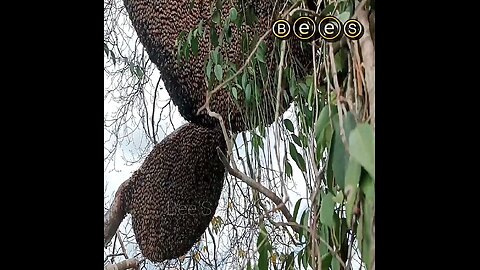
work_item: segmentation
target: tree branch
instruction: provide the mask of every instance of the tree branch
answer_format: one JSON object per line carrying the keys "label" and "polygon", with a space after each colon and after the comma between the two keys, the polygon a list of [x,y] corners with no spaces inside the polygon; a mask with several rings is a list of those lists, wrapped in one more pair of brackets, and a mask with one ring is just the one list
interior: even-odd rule
{"label": "tree branch", "polygon": [[105,269],[103,270],[119,270],[134,269],[138,269],[139,265],[139,261],[137,259],[133,258],[132,259],[128,259],[115,264],[109,264],[103,268]]}
{"label": "tree branch", "polygon": [[359,41],[360,46],[362,54],[363,64],[365,71],[366,88],[368,93],[369,103],[370,121],[375,131],[375,50],[370,32],[368,14],[367,10],[363,9],[358,9],[356,12],[360,22],[364,27],[364,34]]}
{"label": "tree branch", "polygon": [[288,210],[283,202],[281,198],[280,198],[273,192],[240,171],[235,169],[231,167],[226,157],[222,151],[217,147],[217,152],[221,161],[229,173],[231,175],[241,180],[247,184],[247,185],[263,194],[274,202],[287,220],[289,224],[295,232],[300,233],[301,229],[299,225],[295,222],[293,217]]}
{"label": "tree branch", "polygon": [[131,179],[128,179],[120,185],[115,195],[115,197],[108,211],[104,216],[104,248],[108,245],[112,238],[116,233],[119,226],[123,220],[126,214],[125,210],[125,206],[124,195],[126,187]]}

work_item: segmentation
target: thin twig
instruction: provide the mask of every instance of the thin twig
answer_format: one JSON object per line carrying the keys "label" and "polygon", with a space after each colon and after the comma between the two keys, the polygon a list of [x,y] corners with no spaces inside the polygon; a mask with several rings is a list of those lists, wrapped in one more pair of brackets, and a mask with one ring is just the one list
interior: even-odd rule
{"label": "thin twig", "polygon": [[[278,67],[278,71],[277,92],[276,99],[275,120],[279,119],[280,109],[280,105],[281,93],[283,92],[282,85],[282,75],[284,68],[284,62],[286,46],[286,40],[282,40],[280,47],[280,59]],[[282,193],[286,196],[284,201],[288,201],[288,193],[286,189],[285,181],[282,173],[279,176],[281,184]],[[275,152],[278,164],[278,169],[282,169],[285,163],[281,164],[281,160],[279,151],[279,147],[275,147]],[[280,141],[280,126],[278,123],[275,127],[275,136],[277,141]]]}
{"label": "thin twig", "polygon": [[161,81],[161,77],[160,77],[157,82],[154,93],[152,109],[151,121],[152,129],[152,136],[154,144],[157,144],[156,134],[155,127],[155,121],[154,123],[155,115],[155,109],[157,93],[160,81]]}
{"label": "thin twig", "polygon": [[[217,264],[217,260],[216,255],[217,255],[216,244],[213,233],[212,232],[210,227],[208,227],[208,231],[212,239],[213,245],[213,250],[214,264],[215,270],[219,269],[218,268]],[[208,252],[208,249],[207,250]]]}
{"label": "thin twig", "polygon": [[222,151],[217,147],[217,152],[221,161],[229,173],[231,175],[241,180],[247,184],[247,185],[261,193],[273,201],[279,208],[279,209],[290,224],[296,224],[291,226],[294,231],[300,233],[301,231],[298,226],[294,219],[286,207],[281,198],[280,198],[273,192],[265,187],[260,183],[254,180],[246,175],[242,172],[238,170],[231,167],[226,157]]}
{"label": "thin twig", "polygon": [[129,257],[128,257],[126,249],[120,234],[118,230],[116,233],[116,237],[118,240],[120,244],[122,251],[124,255],[125,259],[129,259]]}
{"label": "thin twig", "polygon": [[322,243],[326,245],[327,249],[335,256],[341,265],[344,269],[346,268],[345,264],[341,258],[335,250],[320,236],[318,236],[318,238]]}
{"label": "thin twig", "polygon": [[[209,116],[216,118],[218,120],[219,120],[226,144],[227,148],[227,155],[230,156],[233,152],[231,143],[230,138],[226,129],[223,119],[223,117],[219,114],[210,110],[209,106],[207,106],[207,111]],[[236,166],[235,163],[233,166],[234,166],[236,170]]]}
{"label": "thin twig", "polygon": [[343,115],[341,99],[341,90],[339,85],[338,80],[335,61],[332,44],[329,44],[329,50],[330,66],[330,70],[332,74],[334,86],[336,91],[338,112],[339,119],[340,135],[346,151],[349,152],[348,141],[346,137],[345,130],[343,124]]}

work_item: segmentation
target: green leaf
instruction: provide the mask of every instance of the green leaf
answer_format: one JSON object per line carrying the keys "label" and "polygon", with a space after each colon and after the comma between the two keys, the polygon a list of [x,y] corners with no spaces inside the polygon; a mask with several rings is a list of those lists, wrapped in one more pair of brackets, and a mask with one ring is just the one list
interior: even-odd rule
{"label": "green leaf", "polygon": [[337,72],[341,72],[346,71],[346,65],[348,64],[347,59],[348,56],[346,50],[342,49],[341,49],[336,53],[334,58],[337,71]]}
{"label": "green leaf", "polygon": [[[348,154],[345,150],[345,147],[341,138],[340,131],[338,116],[333,119],[334,132],[332,144],[331,149],[332,147],[332,152],[330,158],[332,162],[333,175],[334,175],[336,183],[342,186],[344,185],[345,178],[346,166],[348,163],[349,158]],[[329,188],[333,189],[333,186],[329,186]]]}
{"label": "green leaf", "polygon": [[238,101],[238,94],[237,89],[236,87],[232,87],[231,92],[232,90],[232,95],[236,101],[237,99]]}
{"label": "green leaf", "polygon": [[246,89],[247,83],[247,72],[243,72],[241,80],[242,88],[242,89]]}
{"label": "green leaf", "polygon": [[305,162],[303,158],[297,151],[295,145],[290,142],[289,141],[289,146],[290,154],[292,158],[296,163],[300,170],[302,170],[304,173],[306,170],[306,166]]}
{"label": "green leaf", "polygon": [[357,162],[361,164],[370,175],[375,179],[375,140],[373,130],[369,124],[363,123],[357,126],[351,133],[349,137],[349,144],[350,154],[355,158]]}
{"label": "green leaf", "polygon": [[351,186],[347,186],[345,190],[345,191],[347,195],[346,212],[346,216],[347,224],[349,228],[352,228],[353,224],[352,223],[353,213],[356,206],[356,204],[358,196],[358,188],[356,187]]}
{"label": "green leaf", "polygon": [[258,266],[259,270],[267,270],[268,268],[268,252],[269,246],[268,237],[264,224],[261,224],[259,233],[257,241],[257,248],[259,253]]}
{"label": "green leaf", "polygon": [[309,128],[313,126],[313,113],[312,108],[307,105],[309,104],[304,104],[304,107],[303,105],[301,111],[304,115],[305,119],[305,124],[304,129],[305,131],[303,132],[309,132],[305,128]]}
{"label": "green leaf", "polygon": [[218,64],[219,62],[219,60],[220,56],[219,58],[220,53],[219,51],[219,47],[217,47],[212,53],[213,62],[214,64]]}
{"label": "green leaf", "polygon": [[297,84],[298,86],[296,79],[295,73],[293,68],[291,67],[289,67],[289,91],[291,96],[294,97],[295,97],[296,93],[297,93],[296,88],[297,90]]}
{"label": "green leaf", "polygon": [[254,11],[254,8],[251,6],[249,6],[246,10],[246,21],[247,25],[252,26],[258,21],[258,19]]}
{"label": "green leaf", "polygon": [[136,75],[135,68],[134,70],[134,66],[131,61],[129,64],[129,69],[132,75]]}
{"label": "green leaf", "polygon": [[248,65],[247,70],[250,75],[255,75],[255,69],[254,71],[253,67],[249,66]]}
{"label": "green leaf", "polygon": [[223,77],[223,70],[221,65],[217,64],[214,69],[215,76],[218,81],[221,81]]}
{"label": "green leaf", "polygon": [[328,270],[330,266],[332,261],[332,257],[331,253],[327,253],[325,257],[323,258],[322,259],[322,270]]}
{"label": "green leaf", "polygon": [[221,15],[219,10],[215,10],[212,16],[212,20],[215,24],[219,24],[221,19]]}
{"label": "green leaf", "polygon": [[355,161],[354,157],[350,157],[346,173],[345,188],[345,194],[347,194],[346,215],[347,224],[351,229],[352,224],[352,220],[354,209],[356,205],[357,196],[358,192],[358,184],[360,180],[361,172],[361,167],[359,163]]}
{"label": "green leaf", "polygon": [[336,3],[334,3],[336,2],[332,3],[326,6],[322,11],[320,15],[320,17],[324,17],[328,15],[331,15],[332,11],[335,9]]}
{"label": "green leaf", "polygon": [[295,159],[296,161],[298,153],[296,149],[295,145],[290,142],[289,143],[289,149],[290,155],[294,161]]}
{"label": "green leaf", "polygon": [[224,0],[216,0],[215,2],[215,6],[218,10],[222,10]]}
{"label": "green leaf", "polygon": [[338,17],[337,17],[342,23],[343,25],[350,17],[350,12],[348,11],[346,11],[338,15]]}
{"label": "green leaf", "polygon": [[311,106],[313,105],[313,93],[315,92],[314,90],[314,86],[313,84],[309,87],[308,94],[308,101],[307,99],[309,106]]}
{"label": "green leaf", "polygon": [[[328,189],[332,189],[333,187],[334,174],[333,169],[333,161],[334,145],[332,142],[328,148],[329,148],[327,163],[326,180]],[[332,138],[331,141],[335,140],[334,139],[334,134],[332,134]]]}
{"label": "green leaf", "polygon": [[291,135],[293,140],[299,147],[303,147],[303,145],[301,141],[296,135],[292,133]]}
{"label": "green leaf", "polygon": [[201,37],[203,38],[204,31],[203,30],[203,20],[200,20],[200,21],[197,27],[198,31],[197,33],[197,37]]}
{"label": "green leaf", "polygon": [[289,178],[290,177],[294,174],[292,174],[292,169],[291,164],[287,161],[285,165],[286,174]]}
{"label": "green leaf", "polygon": [[284,119],[284,124],[287,130],[291,132],[295,132],[294,131],[293,122],[292,124],[291,120],[287,119]]}
{"label": "green leaf", "polygon": [[182,58],[183,54],[183,45],[185,33],[183,30],[179,35],[175,42],[175,46],[177,47],[177,59],[179,62]]}
{"label": "green leaf", "polygon": [[300,225],[302,225],[301,233],[299,236],[300,241],[302,241],[302,235],[305,236],[305,240],[309,238],[309,230],[308,232],[309,224],[309,215],[310,211],[307,209],[305,209],[303,213],[300,221]]}
{"label": "green leaf", "polygon": [[308,89],[306,84],[304,83],[300,83],[298,84],[301,90],[302,90],[301,93],[303,97],[307,97],[308,93]]}
{"label": "green leaf", "polygon": [[106,43],[104,43],[104,51],[107,57],[108,57],[110,49],[109,51],[109,49]]}
{"label": "green leaf", "polygon": [[356,188],[360,180],[361,172],[361,167],[359,163],[352,157],[350,157],[346,172],[345,181],[346,186],[351,186]]}
{"label": "green leaf", "polygon": [[298,212],[302,199],[301,197],[300,199],[298,199],[296,203],[295,203],[293,215],[293,218],[296,222],[297,218],[296,220],[298,213]]}
{"label": "green leaf", "polygon": [[242,35],[242,44],[241,42],[242,47],[242,51],[244,54],[248,54],[249,48],[249,43],[248,34],[245,32],[243,32]]}
{"label": "green leaf", "polygon": [[320,210],[320,219],[321,223],[331,228],[334,228],[335,224],[333,218],[334,209],[335,205],[332,194],[328,193],[322,196],[322,198]]}
{"label": "green leaf", "polygon": [[265,59],[266,49],[266,45],[264,41],[262,41],[259,46],[256,52],[256,54],[257,60],[263,63],[266,63]]}
{"label": "green leaf", "polygon": [[142,79],[144,74],[143,70],[140,66],[136,66],[135,68],[135,72],[136,76],[140,79]]}
{"label": "green leaf", "polygon": [[348,142],[348,139],[352,130],[354,130],[356,126],[356,121],[354,115],[349,111],[344,117],[344,121],[343,119],[344,125],[345,135]]}
{"label": "green leaf", "polygon": [[237,13],[238,15],[236,8],[234,7],[233,6],[230,10],[229,14],[230,18],[231,21],[234,22],[237,20]]}
{"label": "green leaf", "polygon": [[305,77],[305,81],[307,88],[311,87],[313,84],[313,77],[312,75],[308,75]]}
{"label": "green leaf", "polygon": [[199,44],[198,39],[197,37],[194,37],[191,42],[191,47],[193,55],[196,56],[198,55],[199,48]]}
{"label": "green leaf", "polygon": [[320,142],[320,136],[321,134],[329,123],[329,108],[328,106],[324,106],[322,109],[318,118],[315,125],[315,131],[314,131],[317,142]]}
{"label": "green leaf", "polygon": [[206,68],[206,75],[208,80],[210,80],[212,69],[212,60],[213,59],[209,58]]}
{"label": "green leaf", "polygon": [[301,171],[306,172],[306,163],[302,155],[298,154],[297,157],[297,165]]}
{"label": "green leaf", "polygon": [[210,38],[211,44],[215,47],[217,47],[219,43],[218,40],[218,36],[216,28],[213,25],[210,29]]}
{"label": "green leaf", "polygon": [[256,52],[256,56],[257,60],[263,63],[266,63],[265,56],[265,54],[260,52],[258,49]]}
{"label": "green leaf", "polygon": [[248,104],[250,102],[251,96],[251,87],[250,83],[247,83],[245,90],[245,100]]}
{"label": "green leaf", "polygon": [[308,263],[308,262],[311,258],[310,253],[311,247],[306,246],[308,247],[305,248],[305,252],[303,254],[302,260],[302,264],[305,270],[309,270]]}
{"label": "green leaf", "polygon": [[182,52],[184,56],[185,60],[186,61],[188,62],[190,58],[190,53],[189,46],[188,42],[184,42],[182,48]]}
{"label": "green leaf", "polygon": [[368,174],[364,174],[360,183],[360,188],[365,195],[365,200],[369,207],[373,207],[375,202],[375,190],[373,178],[369,175]]}
{"label": "green leaf", "polygon": [[343,202],[344,198],[343,192],[339,191],[341,192],[338,192],[336,196],[332,197],[334,202],[341,204]]}
{"label": "green leaf", "polygon": [[290,252],[292,253],[288,254],[286,259],[285,260],[285,265],[282,269],[290,270],[294,270],[294,252]]}
{"label": "green leaf", "polygon": [[187,38],[187,42],[190,46],[191,44],[193,34],[192,31],[189,31]]}
{"label": "green leaf", "polygon": [[113,51],[110,51],[110,54],[113,64],[116,65],[116,59],[115,55]]}
{"label": "green leaf", "polygon": [[[324,240],[328,241],[328,239],[332,239],[330,237],[330,231],[329,227],[324,224],[319,224],[318,229],[319,227],[319,234]],[[326,254],[330,253],[330,252],[326,246],[327,245],[321,244],[319,248],[320,252],[320,254]]]}
{"label": "green leaf", "polygon": [[341,266],[340,263],[337,258],[334,258],[331,262],[332,270],[338,270],[342,269],[339,267]]}
{"label": "green leaf", "polygon": [[251,264],[250,260],[248,260],[247,265],[247,270],[252,270]]}
{"label": "green leaf", "polygon": [[252,141],[253,145],[256,149],[257,153],[258,152],[258,148],[259,148],[263,149],[264,145],[263,142],[262,137],[261,137],[258,135],[254,133],[252,133],[252,138],[253,136]]}
{"label": "green leaf", "polygon": [[224,29],[226,41],[230,44],[233,38],[232,31],[230,25],[227,25]]}
{"label": "green leaf", "polygon": [[[301,262],[303,257],[304,249],[303,249],[299,251],[297,255],[298,256],[297,258],[297,262],[300,270]],[[301,240],[301,237],[300,238]]]}
{"label": "green leaf", "polygon": [[325,147],[323,145],[317,144],[317,146],[315,150],[315,159],[317,167],[319,164],[320,166],[320,161],[323,160]]}

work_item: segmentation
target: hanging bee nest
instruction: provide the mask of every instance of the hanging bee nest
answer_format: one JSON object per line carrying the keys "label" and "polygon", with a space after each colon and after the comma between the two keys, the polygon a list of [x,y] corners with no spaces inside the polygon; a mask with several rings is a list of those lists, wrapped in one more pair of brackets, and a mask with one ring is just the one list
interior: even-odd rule
{"label": "hanging bee nest", "polygon": [[[198,116],[197,110],[204,105],[208,86],[205,77],[205,72],[210,52],[213,48],[210,40],[212,9],[217,1],[181,0],[177,1],[165,0],[124,0],[125,6],[134,27],[151,60],[158,67],[167,90],[173,102],[178,108],[180,113],[187,121],[201,124],[205,126],[213,126],[218,125],[218,120],[209,116],[204,109]],[[275,74],[278,67],[278,60],[272,53],[274,45],[274,37],[271,33],[265,40],[267,74],[261,74],[258,64],[255,68],[257,79],[263,75],[261,85],[257,90],[258,83],[251,84],[251,95],[256,104],[249,110],[245,100],[246,88],[234,99],[227,88],[223,88],[212,96],[209,104],[211,110],[220,114],[224,120],[228,129],[237,132],[253,128],[259,125],[267,126],[274,121],[277,96],[275,85]],[[240,28],[231,22],[231,42],[222,46],[220,52],[223,58],[235,64],[237,69],[242,66],[250,52],[242,51],[243,34],[247,32],[251,38],[255,32],[258,38],[269,30],[273,23],[273,14],[279,13],[274,0],[264,0],[260,1],[246,1],[245,10],[238,10],[238,16],[248,12],[255,14],[256,22],[249,25],[244,23]],[[177,39],[182,32],[188,33],[201,23],[205,23],[203,27],[205,33],[198,43],[198,55],[190,55],[188,61],[178,60],[177,51]],[[312,66],[311,49],[302,49],[299,41],[291,41],[292,46],[287,49],[300,60],[301,64],[309,70]],[[279,114],[283,114],[291,102],[288,90],[280,96]],[[221,11],[221,22],[225,21],[236,1],[224,1]],[[214,26],[218,35],[222,35],[223,25],[219,23]],[[256,42],[250,39],[249,49],[253,49]],[[222,80],[229,76],[226,69]]]}
{"label": "hanging bee nest", "polygon": [[179,128],[155,146],[138,170],[133,173],[125,190],[125,211],[131,214],[134,233],[142,254],[151,261],[158,262],[179,257],[187,253],[190,249],[200,238],[208,226],[216,210],[223,185],[225,169],[217,155],[216,148],[226,151],[225,141],[220,130],[206,128],[193,123],[189,123]]}

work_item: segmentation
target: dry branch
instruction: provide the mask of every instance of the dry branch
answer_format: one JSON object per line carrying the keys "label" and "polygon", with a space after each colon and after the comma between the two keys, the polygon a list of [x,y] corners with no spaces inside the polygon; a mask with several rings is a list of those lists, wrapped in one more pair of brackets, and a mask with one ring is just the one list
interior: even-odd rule
{"label": "dry branch", "polygon": [[[363,8],[363,5],[359,5],[355,13],[358,18],[359,22],[364,26],[364,34],[359,41],[360,46],[362,54],[363,64],[365,71],[366,88],[368,93],[369,99],[370,122],[375,130],[375,50],[371,35],[369,18],[368,11]],[[362,1],[363,3],[367,1]]]}
{"label": "dry branch", "polygon": [[132,258],[133,259],[128,259],[115,264],[109,264],[103,268],[105,269],[103,270],[119,270],[134,269],[138,269],[139,263],[140,262],[136,259]]}
{"label": "dry branch", "polygon": [[279,197],[273,192],[240,171],[231,167],[226,157],[222,151],[217,147],[217,152],[221,161],[229,173],[231,175],[241,180],[247,184],[247,185],[263,194],[274,202],[287,220],[289,224],[295,232],[300,233],[301,229],[295,221],[293,217],[288,210],[285,205],[281,198]]}
{"label": "dry branch", "polygon": [[120,185],[116,193],[112,203],[108,211],[104,216],[104,247],[106,247],[116,233],[119,226],[123,220],[126,214],[125,210],[124,199],[123,201],[125,189],[130,179],[128,179]]}

